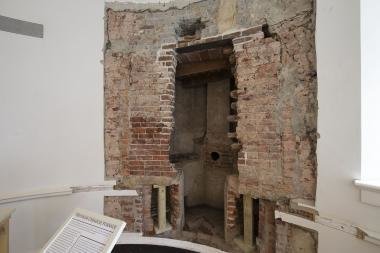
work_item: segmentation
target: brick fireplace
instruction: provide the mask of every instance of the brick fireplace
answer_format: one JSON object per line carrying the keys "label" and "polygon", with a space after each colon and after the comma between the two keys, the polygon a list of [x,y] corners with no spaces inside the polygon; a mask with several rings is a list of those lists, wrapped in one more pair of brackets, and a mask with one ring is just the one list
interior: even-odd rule
{"label": "brick fireplace", "polygon": [[[105,87],[105,141],[106,177],[118,179],[118,187],[138,190],[139,196],[110,198],[105,200],[105,213],[127,220],[127,231],[195,241],[233,252],[249,251],[270,252],[289,252],[293,234],[302,233],[302,229],[275,221],[275,209],[289,210],[289,200],[297,198],[314,200],[315,196],[316,174],[316,119],[317,115],[313,1],[302,1],[294,6],[285,6],[289,13],[267,19],[256,19],[247,13],[258,5],[253,1],[249,4],[238,1],[207,1],[193,3],[182,8],[144,11],[131,4],[123,8],[110,5],[106,12],[106,40],[104,57]],[[233,21],[224,18],[229,16],[222,10],[232,3],[236,6]],[[285,237],[287,244],[283,248],[275,242]],[[268,7],[278,8],[272,0],[267,2]],[[316,241],[314,234],[308,237],[311,245]]]}

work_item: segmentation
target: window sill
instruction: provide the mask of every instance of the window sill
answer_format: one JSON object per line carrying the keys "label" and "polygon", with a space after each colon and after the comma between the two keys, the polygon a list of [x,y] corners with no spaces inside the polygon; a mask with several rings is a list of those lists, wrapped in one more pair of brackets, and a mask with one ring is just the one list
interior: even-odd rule
{"label": "window sill", "polygon": [[360,189],[360,193],[361,201],[364,203],[374,206],[380,207],[380,182],[379,180],[375,181],[367,180],[354,180],[354,184]]}

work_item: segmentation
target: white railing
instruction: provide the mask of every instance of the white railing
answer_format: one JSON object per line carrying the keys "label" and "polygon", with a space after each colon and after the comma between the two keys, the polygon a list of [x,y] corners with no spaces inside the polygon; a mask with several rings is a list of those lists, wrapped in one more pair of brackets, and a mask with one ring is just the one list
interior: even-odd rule
{"label": "white railing", "polygon": [[203,253],[227,253],[227,252],[208,246],[187,241],[178,240],[158,237],[145,237],[138,233],[123,233],[120,237],[117,244],[136,244],[153,245],[164,246],[182,249]]}
{"label": "white railing", "polygon": [[31,189],[26,191],[0,194],[0,205],[2,204],[23,201],[39,198],[43,198],[61,196],[69,195],[81,192],[102,191],[107,191],[107,196],[137,196],[136,190],[115,190],[112,188],[116,185],[116,181],[105,181],[100,184],[87,185],[77,186],[67,186],[51,187],[36,189]]}
{"label": "white railing", "polygon": [[288,213],[276,210],[275,213],[275,218],[291,224],[297,225],[303,227],[313,230],[318,231],[322,226],[337,230],[351,235],[359,239],[378,245],[380,245],[380,233],[362,227],[351,223],[347,221],[343,221],[335,218],[332,218],[327,215],[319,213],[313,204],[308,201],[298,200],[300,201],[293,201],[292,206],[296,209],[307,211],[314,214],[314,220],[307,219]]}

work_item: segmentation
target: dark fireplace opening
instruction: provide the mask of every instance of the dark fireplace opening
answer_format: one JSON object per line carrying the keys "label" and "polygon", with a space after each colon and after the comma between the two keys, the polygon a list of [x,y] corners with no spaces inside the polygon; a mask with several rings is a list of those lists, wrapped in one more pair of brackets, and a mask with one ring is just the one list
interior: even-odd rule
{"label": "dark fireplace opening", "polygon": [[236,109],[236,102],[231,96],[231,91],[236,89],[235,82],[233,75],[234,60],[232,44],[225,41],[221,43],[216,43],[216,47],[204,46],[195,47],[191,50],[182,50],[178,52],[177,58],[178,62],[176,74],[174,117],[175,125],[170,147],[170,157],[176,168],[182,171],[184,176],[184,191],[183,195],[185,208],[185,220],[183,230],[197,234],[203,234],[224,239],[225,207],[225,183],[227,175],[236,174],[237,168],[237,152],[230,147],[234,142],[231,132],[235,132],[236,124],[235,120],[231,120],[231,116]]}

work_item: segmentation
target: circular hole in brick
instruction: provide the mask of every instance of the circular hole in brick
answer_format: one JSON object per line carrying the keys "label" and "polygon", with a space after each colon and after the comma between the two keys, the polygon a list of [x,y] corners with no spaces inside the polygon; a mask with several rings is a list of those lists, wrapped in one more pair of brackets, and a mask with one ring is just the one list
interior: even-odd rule
{"label": "circular hole in brick", "polygon": [[211,152],[211,157],[213,161],[217,161],[220,157],[220,154],[217,152]]}

